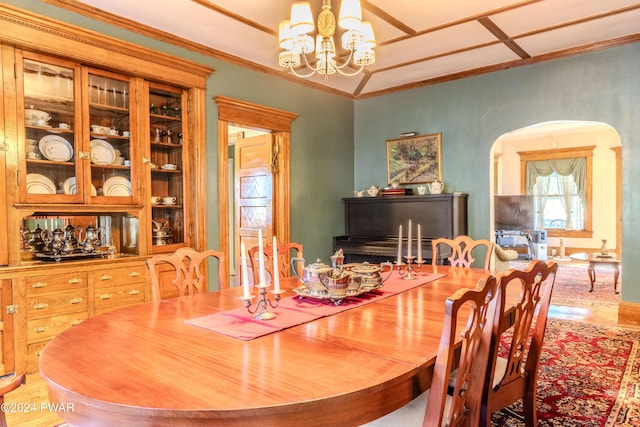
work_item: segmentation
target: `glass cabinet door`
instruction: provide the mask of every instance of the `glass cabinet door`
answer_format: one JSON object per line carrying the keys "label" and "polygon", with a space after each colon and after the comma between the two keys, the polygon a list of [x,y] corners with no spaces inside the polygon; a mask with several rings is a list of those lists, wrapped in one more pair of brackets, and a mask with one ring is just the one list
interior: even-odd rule
{"label": "glass cabinet door", "polygon": [[18,74],[23,78],[18,80],[18,93],[22,92],[23,98],[18,97],[19,115],[23,119],[24,131],[23,143],[18,144],[18,153],[20,164],[25,164],[20,169],[20,198],[26,202],[47,203],[83,202],[83,195],[78,189],[78,178],[81,167],[79,158],[81,135],[78,101],[78,89],[79,69],[75,64],[31,54],[25,53],[17,63]]}
{"label": "glass cabinet door", "polygon": [[86,190],[90,195],[91,203],[108,204],[130,204],[134,202],[136,177],[133,173],[136,155],[132,137],[131,123],[135,122],[132,111],[130,95],[134,79],[102,71],[89,69],[87,73],[85,97],[88,106],[85,131],[88,136],[85,140],[85,148],[88,155],[88,166],[85,172]]}
{"label": "glass cabinet door", "polygon": [[187,204],[185,189],[185,181],[187,172],[186,151],[184,144],[187,139],[185,133],[188,128],[184,124],[183,108],[186,104],[186,92],[180,89],[150,84],[149,89],[149,143],[150,149],[151,215],[152,221],[151,246],[151,252],[164,252],[172,250],[167,245],[178,245],[183,246],[187,241],[187,232],[185,223]]}

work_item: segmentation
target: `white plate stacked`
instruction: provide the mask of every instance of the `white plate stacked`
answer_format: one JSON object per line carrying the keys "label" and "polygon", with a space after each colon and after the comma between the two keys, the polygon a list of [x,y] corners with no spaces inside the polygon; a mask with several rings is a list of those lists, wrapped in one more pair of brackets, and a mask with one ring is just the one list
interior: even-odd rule
{"label": "white plate stacked", "polygon": [[118,176],[108,178],[103,185],[103,192],[104,196],[109,196],[126,197],[132,195],[132,186],[130,181],[124,177]]}
{"label": "white plate stacked", "polygon": [[116,158],[116,154],[115,150],[112,145],[108,142],[104,140],[98,139],[94,139],[90,141],[90,154],[91,162],[95,164],[104,165],[109,165],[113,163]]}
{"label": "white plate stacked", "polygon": [[46,159],[54,161],[69,161],[73,156],[73,146],[65,139],[57,135],[47,135],[39,140],[38,146],[39,150]]}
{"label": "white plate stacked", "polygon": [[[64,181],[63,186],[63,190],[65,194],[76,195],[77,193],[77,188],[76,177],[71,177]],[[97,193],[96,187],[92,183],[91,186],[91,195],[96,197]]]}
{"label": "white plate stacked", "polygon": [[28,194],[56,194],[56,187],[53,181],[45,176],[40,174],[31,173],[26,175],[26,188]]}

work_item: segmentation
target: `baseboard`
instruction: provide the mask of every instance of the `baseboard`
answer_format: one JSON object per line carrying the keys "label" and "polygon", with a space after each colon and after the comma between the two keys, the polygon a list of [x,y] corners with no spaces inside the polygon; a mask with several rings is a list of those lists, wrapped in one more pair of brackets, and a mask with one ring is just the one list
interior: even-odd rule
{"label": "baseboard", "polygon": [[622,325],[640,326],[640,303],[633,303],[629,302],[621,301],[618,307],[618,323]]}

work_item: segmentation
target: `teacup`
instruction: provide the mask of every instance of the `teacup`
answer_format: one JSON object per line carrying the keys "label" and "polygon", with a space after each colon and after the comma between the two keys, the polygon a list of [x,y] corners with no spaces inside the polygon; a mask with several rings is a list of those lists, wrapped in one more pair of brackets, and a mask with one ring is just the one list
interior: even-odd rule
{"label": "teacup", "polygon": [[163,204],[167,204],[167,205],[171,204],[175,204],[177,200],[177,198],[176,197],[166,196],[168,197],[163,197],[162,200]]}
{"label": "teacup", "polygon": [[38,119],[37,121],[36,119],[36,125],[39,126],[45,126],[47,123],[47,121],[42,119]]}
{"label": "teacup", "polygon": [[158,202],[159,204],[160,198],[159,196],[151,196],[151,203],[153,204],[157,204]]}
{"label": "teacup", "polygon": [[167,163],[162,166],[162,169],[170,170],[174,170],[177,169],[177,165],[175,164],[171,164]]}
{"label": "teacup", "polygon": [[115,161],[112,163],[115,165],[120,165],[120,166],[124,164],[124,157],[116,157]]}
{"label": "teacup", "polygon": [[34,152],[28,152],[27,154],[27,158],[32,159],[39,159],[40,157],[40,155],[38,153]]}
{"label": "teacup", "polygon": [[123,165],[126,166],[131,166],[131,161],[129,160],[124,160]]}
{"label": "teacup", "polygon": [[417,191],[419,195],[425,195],[427,190],[427,187],[423,185],[417,187]]}
{"label": "teacup", "polygon": [[131,136],[130,135],[130,132],[128,131],[123,131],[122,134],[122,136],[127,137]]}
{"label": "teacup", "polygon": [[69,129],[69,124],[67,123],[59,123],[58,127],[61,129]]}
{"label": "teacup", "polygon": [[118,130],[114,128],[112,128],[108,130],[108,134],[111,135],[118,135]]}

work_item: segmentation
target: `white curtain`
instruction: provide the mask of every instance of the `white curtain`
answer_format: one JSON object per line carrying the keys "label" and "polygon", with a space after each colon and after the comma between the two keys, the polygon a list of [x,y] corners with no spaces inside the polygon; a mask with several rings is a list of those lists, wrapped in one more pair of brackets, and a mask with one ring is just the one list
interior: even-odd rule
{"label": "white curtain", "polygon": [[[531,194],[535,196],[535,200],[538,208],[536,226],[539,230],[544,228],[544,210],[547,198],[549,186],[549,181],[548,177],[555,172],[561,178],[559,192],[561,193],[563,205],[565,209],[566,217],[566,222],[565,229],[575,229],[575,221],[573,220],[574,208],[573,191],[569,184],[572,180],[575,185],[576,191],[582,205],[584,203],[586,194],[586,158],[570,158],[566,159],[544,160],[527,162],[526,179],[526,186],[527,194]],[[579,212],[583,211],[581,206]]]}
{"label": "white curtain", "polygon": [[550,181],[548,176],[540,176],[536,181],[533,189],[534,201],[537,208],[536,213],[536,230],[542,230],[545,228],[544,219],[544,213],[548,197],[549,181]]}
{"label": "white curtain", "polygon": [[563,206],[565,210],[565,230],[573,230],[575,226],[573,219],[573,213],[574,197],[573,197],[575,185],[573,178],[573,176],[559,176],[559,189],[561,196],[561,201]]}

